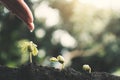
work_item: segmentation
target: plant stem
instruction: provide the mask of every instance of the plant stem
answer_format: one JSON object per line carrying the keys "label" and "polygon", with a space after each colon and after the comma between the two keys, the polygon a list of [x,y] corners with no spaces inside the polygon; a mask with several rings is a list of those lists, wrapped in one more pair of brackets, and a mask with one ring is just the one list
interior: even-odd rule
{"label": "plant stem", "polygon": [[30,51],[30,63],[32,63],[32,53]]}
{"label": "plant stem", "polygon": [[89,70],[89,73],[91,73],[91,67]]}
{"label": "plant stem", "polygon": [[61,70],[63,70],[65,65],[63,62]]}

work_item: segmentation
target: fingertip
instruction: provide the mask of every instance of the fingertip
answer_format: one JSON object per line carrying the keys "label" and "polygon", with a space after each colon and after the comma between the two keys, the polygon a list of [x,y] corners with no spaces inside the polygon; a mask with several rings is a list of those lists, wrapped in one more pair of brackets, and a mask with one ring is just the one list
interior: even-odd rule
{"label": "fingertip", "polygon": [[30,30],[30,32],[33,32],[33,30]]}
{"label": "fingertip", "polygon": [[32,31],[33,33],[34,27],[34,23],[30,23],[29,22],[28,27],[31,33]]}

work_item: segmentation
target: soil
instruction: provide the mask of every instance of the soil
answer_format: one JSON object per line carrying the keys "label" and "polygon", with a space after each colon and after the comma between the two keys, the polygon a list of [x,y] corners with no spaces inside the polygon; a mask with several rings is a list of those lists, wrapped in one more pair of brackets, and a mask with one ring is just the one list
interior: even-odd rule
{"label": "soil", "polygon": [[39,66],[34,63],[35,64],[28,64],[24,65],[19,68],[11,68],[3,66],[0,66],[0,80],[120,80],[120,77],[119,76],[115,76],[105,72],[93,72],[89,74],[90,73],[85,72],[79,73],[81,72],[75,71],[75,70],[71,68],[67,68],[62,70],[58,69],[56,69],[52,67]]}

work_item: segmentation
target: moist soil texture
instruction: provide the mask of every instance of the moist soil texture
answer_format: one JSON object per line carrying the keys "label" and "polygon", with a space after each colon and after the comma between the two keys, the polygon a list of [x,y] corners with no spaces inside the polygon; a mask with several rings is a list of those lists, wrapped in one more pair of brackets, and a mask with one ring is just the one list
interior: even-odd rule
{"label": "moist soil texture", "polygon": [[70,68],[62,69],[64,70],[56,69],[52,67],[39,66],[34,63],[35,64],[30,64],[22,65],[21,67],[17,68],[11,68],[3,66],[0,66],[0,80],[120,80],[120,77],[119,76],[115,76],[105,72],[91,72],[93,73],[81,72],[83,73],[73,70],[75,69]]}

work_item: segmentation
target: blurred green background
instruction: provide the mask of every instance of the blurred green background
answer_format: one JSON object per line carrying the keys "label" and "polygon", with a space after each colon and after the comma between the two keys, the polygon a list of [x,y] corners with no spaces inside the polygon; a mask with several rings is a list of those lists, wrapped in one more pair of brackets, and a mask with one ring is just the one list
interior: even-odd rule
{"label": "blurred green background", "polygon": [[65,57],[67,67],[69,66],[79,71],[81,71],[83,63],[84,64],[88,64],[92,67],[92,71],[103,71],[111,73],[116,75],[120,75],[120,21],[120,1],[118,0],[25,0],[25,1],[31,9],[33,13],[34,17],[35,28],[34,32],[30,33],[28,29],[26,24],[24,23],[13,14],[6,9],[1,3],[0,8],[0,63],[1,65],[5,65],[11,67],[18,67],[29,62],[29,55],[24,53],[21,53],[17,43],[19,43],[25,40],[33,41],[39,47],[37,47],[39,51],[38,56],[34,57],[33,58],[33,62],[35,62],[41,65],[46,66],[52,66],[59,67],[59,64],[52,64],[49,62],[49,58],[53,56],[62,55]]}

